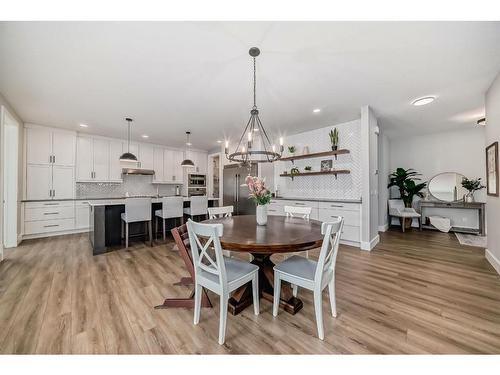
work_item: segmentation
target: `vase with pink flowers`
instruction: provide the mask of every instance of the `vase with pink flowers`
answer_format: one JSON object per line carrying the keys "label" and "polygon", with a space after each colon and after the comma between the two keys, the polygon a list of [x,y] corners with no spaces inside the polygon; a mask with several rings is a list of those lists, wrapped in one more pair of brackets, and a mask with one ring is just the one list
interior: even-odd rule
{"label": "vase with pink flowers", "polygon": [[265,185],[265,179],[257,177],[250,176],[247,176],[245,181],[247,186],[249,190],[249,198],[254,200],[257,206],[256,211],[256,220],[258,225],[267,225],[267,209],[269,204],[271,200],[271,193]]}

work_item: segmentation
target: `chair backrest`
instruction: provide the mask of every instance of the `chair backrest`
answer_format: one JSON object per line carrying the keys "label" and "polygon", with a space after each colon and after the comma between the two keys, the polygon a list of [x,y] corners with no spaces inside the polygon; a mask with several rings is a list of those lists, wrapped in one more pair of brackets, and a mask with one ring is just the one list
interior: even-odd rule
{"label": "chair backrest", "polygon": [[335,273],[335,267],[338,251],[340,238],[344,221],[343,217],[338,216],[336,220],[331,222],[322,222],[321,231],[324,236],[323,241],[318,260],[315,276],[315,282],[321,282],[321,279],[326,273],[331,272]]}
{"label": "chair backrest", "polygon": [[404,209],[405,207],[404,203],[402,199],[389,199],[388,201],[388,205],[389,209]]}
{"label": "chair backrest", "polygon": [[[191,249],[194,268],[196,277],[200,275],[202,271],[218,276],[221,287],[227,286],[227,277],[220,239],[223,232],[223,224],[207,224],[197,223],[189,219],[187,225]],[[213,247],[216,259],[213,258],[209,252]]]}
{"label": "chair backrest", "polygon": [[151,221],[151,213],[152,209],[151,202],[151,198],[125,198],[125,211],[127,222]]}
{"label": "chair backrest", "polygon": [[174,218],[183,217],[183,197],[177,196],[167,197],[162,198],[162,218]]}
{"label": "chair backrest", "polygon": [[190,207],[191,215],[205,215],[207,214],[208,204],[208,200],[207,196],[193,196],[191,197],[190,198]]}
{"label": "chair backrest", "polygon": [[213,219],[227,217],[231,217],[234,210],[234,208],[231,204],[231,206],[216,207],[212,207],[208,208],[209,219]]}
{"label": "chair backrest", "polygon": [[284,206],[284,211],[286,215],[286,217],[301,217],[304,219],[309,220],[312,211],[312,207],[308,207],[288,206]]}

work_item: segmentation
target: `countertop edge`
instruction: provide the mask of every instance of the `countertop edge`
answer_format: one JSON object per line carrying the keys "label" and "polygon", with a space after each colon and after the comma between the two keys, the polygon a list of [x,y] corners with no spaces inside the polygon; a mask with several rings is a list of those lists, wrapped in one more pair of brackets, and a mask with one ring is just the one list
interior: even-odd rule
{"label": "countertop edge", "polygon": [[322,202],[326,202],[357,203],[359,204],[363,202],[362,201],[361,199],[340,199],[342,198],[337,199],[309,198],[305,198],[285,197],[279,197],[277,198],[272,198],[272,200],[284,200],[305,201]]}

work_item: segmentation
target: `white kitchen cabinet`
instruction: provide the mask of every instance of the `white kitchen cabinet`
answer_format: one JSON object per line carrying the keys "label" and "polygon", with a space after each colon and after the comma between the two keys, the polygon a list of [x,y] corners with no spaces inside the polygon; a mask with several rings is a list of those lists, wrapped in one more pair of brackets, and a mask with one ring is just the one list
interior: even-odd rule
{"label": "white kitchen cabinet", "polygon": [[174,181],[174,173],[175,175],[174,168],[175,163],[174,156],[174,151],[169,149],[165,149],[164,152],[164,159],[163,157],[164,163],[163,162],[164,168],[164,181],[166,182],[170,182]]}
{"label": "white kitchen cabinet", "polygon": [[63,166],[75,166],[75,134],[64,132],[52,132],[52,144],[53,164]]}
{"label": "white kitchen cabinet", "polygon": [[165,176],[164,159],[164,152],[168,152],[162,148],[158,147],[154,147],[153,152],[153,168],[155,172],[155,174],[153,177],[153,181],[156,182],[165,182],[166,180]]}
{"label": "white kitchen cabinet", "polygon": [[101,181],[109,181],[109,161],[110,145],[108,140],[96,138],[93,141],[93,162],[94,180]]}
{"label": "white kitchen cabinet", "polygon": [[181,165],[181,164],[184,159],[184,153],[185,152],[181,151],[174,150],[172,159],[173,161],[173,177],[172,182],[178,183],[181,184],[183,183],[184,173],[184,169]]}
{"label": "white kitchen cabinet", "polygon": [[90,226],[90,207],[87,201],[77,201],[75,205],[75,229],[88,229]]}
{"label": "white kitchen cabinet", "polygon": [[74,198],[74,167],[58,166],[53,166],[52,177],[52,197],[55,199],[70,199]]}
{"label": "white kitchen cabinet", "polygon": [[195,167],[191,169],[190,173],[197,174],[206,174],[207,172],[207,164],[208,154],[203,152],[188,150],[190,151],[186,151],[186,154],[188,158],[192,160],[195,165]]}
{"label": "white kitchen cabinet", "polygon": [[121,141],[111,140],[109,147],[109,181],[118,182],[122,182],[122,167],[119,159],[123,152],[123,142]]}
{"label": "white kitchen cabinet", "polygon": [[92,138],[88,137],[77,137],[77,162],[76,167],[77,181],[92,181],[93,177],[93,142]]}
{"label": "white kitchen cabinet", "polygon": [[26,145],[26,163],[31,164],[48,165],[52,163],[52,132],[49,128],[35,127],[30,127],[25,129]]}
{"label": "white kitchen cabinet", "polygon": [[140,168],[147,169],[151,169],[151,171],[154,167],[153,165],[154,163],[154,150],[152,146],[144,144],[140,144],[139,149],[139,164]]}
{"label": "white kitchen cabinet", "polygon": [[26,195],[27,199],[32,200],[37,200],[52,199],[52,165],[43,165],[31,164],[27,165],[26,176]]}

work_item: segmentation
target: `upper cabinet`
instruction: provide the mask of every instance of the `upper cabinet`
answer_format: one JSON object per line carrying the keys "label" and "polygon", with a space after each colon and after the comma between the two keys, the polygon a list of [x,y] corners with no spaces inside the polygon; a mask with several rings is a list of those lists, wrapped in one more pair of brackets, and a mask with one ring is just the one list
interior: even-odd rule
{"label": "upper cabinet", "polygon": [[73,132],[43,127],[28,125],[25,130],[26,142],[26,164],[50,165],[75,166],[75,156],[76,134]]}
{"label": "upper cabinet", "polygon": [[165,149],[164,152],[164,183],[183,184],[183,170],[181,165],[183,158],[183,152],[177,150]]}
{"label": "upper cabinet", "polygon": [[139,149],[139,153],[138,157],[139,161],[139,167],[145,169],[153,169],[154,155],[154,150],[152,145],[144,144],[140,144]]}
{"label": "upper cabinet", "polygon": [[153,152],[153,170],[155,171],[155,175],[153,177],[153,181],[157,182],[161,182],[165,181],[164,166],[164,153],[168,151],[163,149],[165,148],[158,147],[154,147]]}
{"label": "upper cabinet", "polygon": [[119,159],[123,149],[122,142],[98,137],[79,136],[77,139],[77,159],[76,178],[78,182],[121,182],[121,167]]}
{"label": "upper cabinet", "polygon": [[207,174],[208,167],[207,169],[208,154],[205,152],[188,150],[190,151],[186,151],[186,154],[188,158],[192,160],[195,165],[194,168],[189,169],[189,173],[198,174]]}

